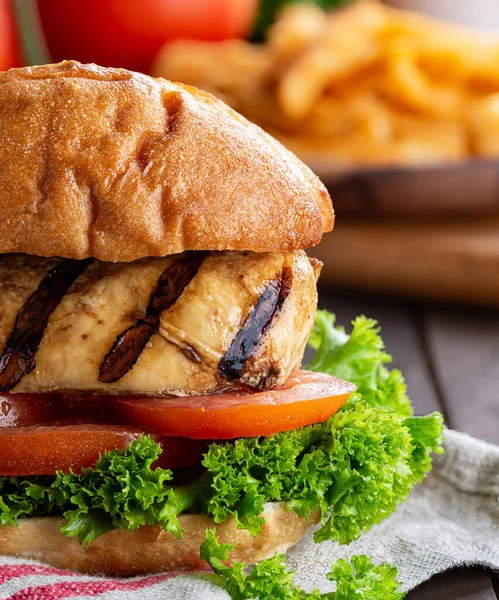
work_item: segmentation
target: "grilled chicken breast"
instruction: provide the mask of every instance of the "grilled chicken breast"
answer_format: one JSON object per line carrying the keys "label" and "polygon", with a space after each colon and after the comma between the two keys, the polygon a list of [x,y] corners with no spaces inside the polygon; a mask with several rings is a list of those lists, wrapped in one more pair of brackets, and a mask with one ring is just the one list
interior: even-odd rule
{"label": "grilled chicken breast", "polygon": [[79,261],[11,254],[0,257],[0,390],[16,392],[68,392],[145,395],[155,396],[201,394],[244,385],[262,390],[284,383],[293,368],[300,365],[308,336],[313,326],[317,302],[316,279],[321,266],[311,263],[303,251],[262,254],[226,251],[206,253],[195,252],[161,258],[148,258],[129,263],[107,263],[96,260]]}

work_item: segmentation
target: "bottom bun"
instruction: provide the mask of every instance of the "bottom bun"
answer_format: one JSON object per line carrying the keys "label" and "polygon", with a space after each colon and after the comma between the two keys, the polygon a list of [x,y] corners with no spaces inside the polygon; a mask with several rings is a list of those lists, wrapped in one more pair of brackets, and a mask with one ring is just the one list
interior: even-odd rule
{"label": "bottom bun", "polygon": [[268,503],[261,516],[265,519],[263,531],[255,538],[247,530],[238,530],[234,518],[216,525],[207,515],[184,515],[179,517],[179,521],[184,530],[183,538],[179,540],[157,526],[151,527],[145,526],[133,531],[114,530],[100,537],[85,549],[78,541],[61,535],[60,530],[63,519],[59,517],[36,517],[23,520],[18,527],[12,525],[0,527],[0,554],[41,562],[55,567],[92,574],[102,574],[116,576],[128,576],[169,571],[207,569],[206,563],[200,559],[199,550],[207,529],[216,527],[216,533],[220,543],[234,543],[235,548],[230,557],[231,561],[239,561],[249,564],[268,558],[277,552],[283,553],[300,539],[312,524],[316,524],[320,518],[318,512],[308,518],[300,517],[293,511],[285,510],[283,503]]}

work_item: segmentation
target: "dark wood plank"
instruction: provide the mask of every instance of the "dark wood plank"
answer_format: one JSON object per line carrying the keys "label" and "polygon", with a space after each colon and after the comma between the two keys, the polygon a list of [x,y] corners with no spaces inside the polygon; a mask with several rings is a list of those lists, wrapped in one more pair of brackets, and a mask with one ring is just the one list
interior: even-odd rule
{"label": "dark wood plank", "polygon": [[466,311],[445,307],[427,309],[424,314],[425,332],[428,343],[428,347],[441,390],[448,417],[448,425],[454,428],[494,443],[499,443],[499,312],[471,310]]}
{"label": "dark wood plank", "polygon": [[486,570],[478,568],[464,568],[460,569],[454,569],[448,572],[437,575],[430,580],[417,587],[406,596],[406,600],[496,600],[496,596],[492,587],[489,572]]}
{"label": "dark wood plank", "polygon": [[490,574],[493,588],[497,597],[498,600],[499,600],[499,573],[495,572],[491,572]]}
{"label": "dark wood plank", "polygon": [[404,374],[407,382],[409,395],[415,407],[416,414],[425,414],[441,408],[432,380],[427,359],[422,346],[420,333],[418,327],[417,310],[413,304],[402,300],[390,299],[381,296],[353,294],[334,290],[330,287],[323,286],[319,288],[319,306],[337,314],[337,323],[344,326],[349,331],[351,322],[357,315],[364,314],[377,320],[382,328],[382,335],[386,345],[387,352],[392,355],[393,359],[392,367],[400,368]]}

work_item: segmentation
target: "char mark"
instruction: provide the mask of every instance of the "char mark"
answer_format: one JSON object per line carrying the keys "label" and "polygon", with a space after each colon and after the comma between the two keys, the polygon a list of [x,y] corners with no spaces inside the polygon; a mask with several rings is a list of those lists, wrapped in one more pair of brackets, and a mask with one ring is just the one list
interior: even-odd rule
{"label": "char mark", "polygon": [[250,312],[243,325],[230,346],[223,356],[218,366],[218,371],[221,376],[229,380],[236,380],[242,377],[248,361],[257,349],[266,333],[276,320],[291,289],[292,281],[292,269],[285,265],[276,278],[269,281],[260,296],[256,304]]}
{"label": "char mark", "polygon": [[28,299],[19,311],[13,329],[8,338],[0,359],[0,392],[7,392],[17,385],[21,379],[35,367],[35,356],[44,334],[50,316],[74,282],[82,274],[93,259],[80,260],[64,259],[47,273],[36,290]]}
{"label": "char mark", "polygon": [[196,275],[205,256],[201,255],[181,259],[166,269],[162,274],[150,298],[145,317],[140,319],[133,325],[119,335],[100,366],[99,380],[104,383],[113,383],[119,381],[136,363],[153,334],[157,333],[160,323],[160,316],[162,312],[172,307],[182,294],[187,286]]}

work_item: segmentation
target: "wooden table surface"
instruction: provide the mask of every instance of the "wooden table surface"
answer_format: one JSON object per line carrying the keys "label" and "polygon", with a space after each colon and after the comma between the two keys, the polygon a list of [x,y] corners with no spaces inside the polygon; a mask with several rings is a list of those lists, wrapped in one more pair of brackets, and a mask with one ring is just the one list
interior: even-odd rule
{"label": "wooden table surface", "polygon": [[[450,307],[394,298],[337,291],[330,287],[319,286],[319,306],[337,313],[337,323],[347,326],[354,317],[361,314],[377,319],[380,323],[387,350],[394,358],[393,366],[402,369],[407,381],[409,393],[417,415],[439,410],[445,415],[446,425],[499,445],[499,311]],[[489,571],[478,568],[461,568],[436,576],[408,594],[407,600],[499,600],[499,576]]]}

